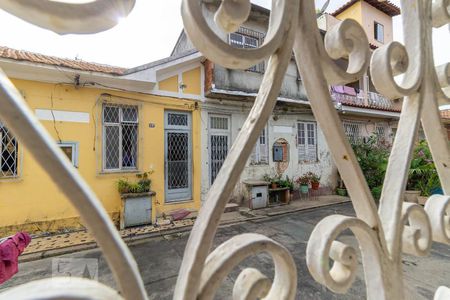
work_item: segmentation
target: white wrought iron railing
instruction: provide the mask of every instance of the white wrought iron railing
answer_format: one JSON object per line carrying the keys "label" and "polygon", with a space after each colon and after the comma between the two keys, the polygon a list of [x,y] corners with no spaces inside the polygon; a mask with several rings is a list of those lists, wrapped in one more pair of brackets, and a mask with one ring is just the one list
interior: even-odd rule
{"label": "white wrought iron railing", "polygon": [[[434,68],[432,53],[432,28],[450,24],[449,0],[401,0],[405,45],[394,41],[374,51],[370,58],[369,44],[363,29],[356,21],[346,20],[326,33],[324,42],[317,27],[314,0],[273,0],[269,29],[265,41],[258,49],[235,49],[215,34],[202,15],[202,0],[182,0],[182,15],[186,31],[193,43],[209,60],[228,68],[246,69],[269,57],[269,62],[255,103],[210,191],[189,238],[175,289],[174,299],[212,299],[221,282],[234,266],[247,257],[263,251],[271,254],[275,267],[273,282],[255,268],[244,269],[235,281],[233,299],[294,299],[297,285],[297,273],[293,259],[285,247],[265,236],[251,233],[235,236],[210,252],[221,215],[255,143],[273,110],[293,50],[315,116],[324,134],[336,164],[349,192],[357,217],[332,215],[325,218],[313,229],[306,251],[307,266],[313,278],[336,293],[345,293],[354,281],[357,267],[356,249],[337,240],[338,235],[348,228],[356,235],[362,255],[368,299],[405,299],[401,258],[403,252],[419,256],[428,255],[432,241],[450,244],[450,153],[446,135],[440,119],[438,104],[450,102],[440,88],[450,85],[450,64]],[[11,289],[1,294],[0,299],[46,298],[147,299],[144,286],[133,258],[95,195],[58,149],[57,145],[28,108],[21,96],[5,75],[0,73],[0,117],[47,171],[50,176],[78,209],[88,228],[94,235],[114,274],[121,294],[102,284],[84,279],[58,278],[35,281]],[[378,210],[353,152],[347,139],[327,86],[354,82],[364,75],[370,62],[372,81],[379,92],[390,99],[403,98],[401,117],[392,150]],[[27,1],[3,0],[0,7],[32,23],[62,33],[81,33],[105,30],[115,24],[111,16],[128,14],[134,4],[133,0],[100,0],[77,4],[49,0]],[[426,134],[445,195],[435,195],[429,198],[424,208],[416,204],[405,203],[403,199],[411,155],[420,121]],[[223,0],[214,20],[225,32],[234,32],[247,20],[251,7],[250,0]],[[349,64],[345,71],[334,61],[342,57],[348,58]],[[445,299],[445,288],[440,288],[434,297]],[[395,81],[393,76],[404,73],[401,84]]]}

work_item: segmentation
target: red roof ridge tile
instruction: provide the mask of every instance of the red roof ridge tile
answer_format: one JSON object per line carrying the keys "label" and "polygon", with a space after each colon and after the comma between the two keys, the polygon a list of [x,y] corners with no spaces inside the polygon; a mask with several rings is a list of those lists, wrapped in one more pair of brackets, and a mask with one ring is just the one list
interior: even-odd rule
{"label": "red roof ridge tile", "polygon": [[19,50],[11,48],[4,46],[0,46],[0,58],[13,59],[13,60],[24,61],[69,68],[84,71],[97,72],[110,74],[117,75],[122,75],[127,69],[125,68],[104,64],[85,61],[84,60],[63,58],[54,56],[46,55],[25,50]]}
{"label": "red roof ridge tile", "polygon": [[354,4],[359,1],[364,1],[381,11],[388,15],[392,17],[401,14],[401,11],[399,7],[388,0],[381,2],[377,0],[350,0],[337,9],[330,15],[334,16],[338,15]]}

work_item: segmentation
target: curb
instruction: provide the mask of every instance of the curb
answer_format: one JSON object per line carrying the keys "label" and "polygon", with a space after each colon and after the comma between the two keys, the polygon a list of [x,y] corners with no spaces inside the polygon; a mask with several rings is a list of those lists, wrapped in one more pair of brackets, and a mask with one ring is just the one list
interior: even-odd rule
{"label": "curb", "polygon": [[[96,242],[89,243],[55,249],[32,253],[23,255],[19,257],[19,262],[29,262],[46,258],[82,251],[95,249],[99,247]],[[278,216],[287,214],[291,214],[296,212],[310,210],[327,206],[344,204],[352,201],[350,199],[335,203],[328,203],[311,207],[300,208],[277,212],[268,213],[264,216],[247,217],[246,219],[238,220],[231,220],[222,222],[219,224],[219,228],[251,221],[267,219]],[[193,226],[189,225],[173,229],[170,229],[138,235],[131,235],[122,238],[127,245],[132,245],[159,237],[165,238],[164,236],[187,232],[191,230]]]}

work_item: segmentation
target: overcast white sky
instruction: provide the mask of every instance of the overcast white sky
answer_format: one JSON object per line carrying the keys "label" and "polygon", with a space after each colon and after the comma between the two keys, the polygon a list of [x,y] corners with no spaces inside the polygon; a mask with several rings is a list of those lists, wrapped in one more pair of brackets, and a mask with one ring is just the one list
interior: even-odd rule
{"label": "overcast white sky", "polygon": [[[23,49],[45,54],[69,58],[77,58],[90,61],[125,67],[132,67],[146,63],[169,56],[182,28],[182,22],[180,14],[181,0],[137,0],[137,4],[130,15],[114,28],[102,33],[91,35],[71,35],[61,36],[22,21],[0,10],[0,45],[18,49]],[[435,60],[437,65],[450,61],[450,34],[447,27],[434,31]],[[394,39],[402,41],[401,24],[399,18],[394,18]],[[348,0],[332,0],[327,11],[333,11]],[[251,0],[255,3],[270,8],[271,0]],[[320,6],[326,0],[317,0],[317,5]],[[393,0],[394,3],[399,4],[399,0]]]}

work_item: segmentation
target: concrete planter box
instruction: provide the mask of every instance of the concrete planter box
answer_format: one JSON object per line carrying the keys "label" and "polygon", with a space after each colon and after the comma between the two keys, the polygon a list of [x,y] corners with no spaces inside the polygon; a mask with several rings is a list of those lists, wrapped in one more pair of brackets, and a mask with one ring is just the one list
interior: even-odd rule
{"label": "concrete planter box", "polygon": [[418,203],[422,205],[426,205],[425,204],[429,197],[421,196],[419,196],[418,199]]}
{"label": "concrete planter box", "polygon": [[152,224],[152,198],[155,194],[155,192],[148,192],[146,193],[136,193],[122,194],[121,197],[122,201],[121,205],[120,220],[120,230],[132,226]]}
{"label": "concrete planter box", "polygon": [[410,190],[406,190],[404,195],[405,199],[406,202],[417,203],[418,203],[418,198],[420,195],[420,191]]}

